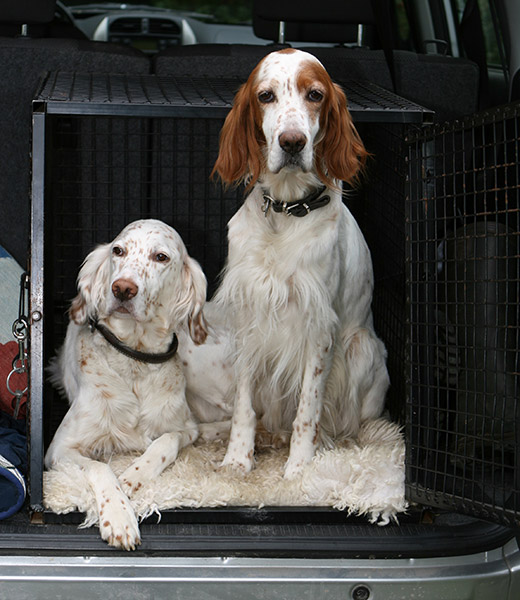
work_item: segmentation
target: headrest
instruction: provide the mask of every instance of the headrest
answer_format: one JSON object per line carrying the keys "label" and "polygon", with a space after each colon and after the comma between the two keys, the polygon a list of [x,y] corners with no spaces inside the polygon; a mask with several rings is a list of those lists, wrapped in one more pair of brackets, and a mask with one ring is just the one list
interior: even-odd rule
{"label": "headrest", "polygon": [[0,0],[0,23],[7,24],[7,23],[16,24],[42,24],[51,22],[54,18],[56,4],[56,0]]}
{"label": "headrest", "polygon": [[282,20],[285,24],[285,40],[293,42],[340,43],[357,42],[357,25],[374,25],[375,21],[370,1],[348,0],[311,0],[253,0],[253,29],[256,36],[263,39],[278,40],[279,24]]}
{"label": "headrest", "polygon": [[375,24],[371,1],[348,0],[253,0],[253,14],[265,20],[304,23],[349,24],[353,25],[364,24]]}
{"label": "headrest", "polygon": [[[329,43],[356,43],[358,32],[357,25],[339,25],[333,24],[285,22],[285,41],[290,42]],[[279,22],[265,20],[254,16],[253,19],[253,30],[255,35],[260,38],[266,40],[274,41],[278,40],[279,34]]]}

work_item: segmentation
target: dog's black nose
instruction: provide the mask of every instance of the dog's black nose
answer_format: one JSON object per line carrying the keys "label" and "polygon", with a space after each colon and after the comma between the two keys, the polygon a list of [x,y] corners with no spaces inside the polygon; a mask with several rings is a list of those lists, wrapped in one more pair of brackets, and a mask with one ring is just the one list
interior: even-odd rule
{"label": "dog's black nose", "polygon": [[295,130],[288,130],[279,135],[279,144],[282,149],[289,154],[293,155],[297,154],[302,151],[306,144],[306,138],[304,134],[299,131]]}
{"label": "dog's black nose", "polygon": [[118,300],[123,301],[129,300],[136,296],[138,292],[138,286],[133,282],[129,280],[123,279],[117,279],[112,285],[112,293]]}

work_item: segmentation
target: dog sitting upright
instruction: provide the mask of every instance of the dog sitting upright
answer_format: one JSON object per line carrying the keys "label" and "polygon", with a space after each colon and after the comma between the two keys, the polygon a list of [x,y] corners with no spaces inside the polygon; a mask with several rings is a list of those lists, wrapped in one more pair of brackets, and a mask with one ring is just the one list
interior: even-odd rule
{"label": "dog sitting upright", "polygon": [[290,48],[266,55],[239,90],[222,129],[219,154],[214,170],[226,184],[245,182],[248,194],[242,206],[228,223],[228,257],[221,284],[216,295],[217,312],[227,320],[232,339],[236,387],[231,435],[224,464],[243,472],[249,472],[254,464],[255,425],[258,418],[269,433],[291,435],[290,452],[285,469],[286,478],[295,478],[312,459],[318,445],[330,446],[334,441],[356,434],[362,422],[380,416],[389,382],[384,345],[374,332],[371,309],[373,280],[370,252],[356,221],[342,200],[342,181],[355,182],[367,153],[352,121],[343,91],[332,82],[322,64],[311,54]]}

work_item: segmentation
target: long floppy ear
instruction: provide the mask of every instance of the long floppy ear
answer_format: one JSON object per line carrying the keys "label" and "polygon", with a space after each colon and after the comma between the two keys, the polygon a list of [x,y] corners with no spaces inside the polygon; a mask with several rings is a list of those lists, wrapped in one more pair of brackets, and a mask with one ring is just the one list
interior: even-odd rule
{"label": "long floppy ear", "polygon": [[259,111],[253,91],[255,76],[254,70],[247,82],[240,88],[235,97],[232,109],[227,116],[220,135],[219,154],[211,174],[212,177],[218,174],[222,181],[227,184],[237,184],[247,180],[249,189],[256,182],[261,172],[263,160],[261,148],[265,143],[265,138],[260,125]]}
{"label": "long floppy ear", "polygon": [[108,285],[110,272],[110,244],[104,244],[98,246],[87,256],[80,269],[77,281],[78,293],[73,300],[69,310],[69,316],[76,324],[81,325],[86,323],[89,317],[97,313],[102,302],[105,298],[106,290]]}
{"label": "long floppy ear", "polygon": [[323,136],[316,148],[316,168],[319,178],[331,184],[331,179],[343,180],[351,184],[357,183],[359,176],[365,165],[368,154],[360,137],[353,123],[352,118],[347,108],[347,101],[343,91],[337,84],[332,84],[332,90],[329,107],[322,116],[321,128],[323,132]]}
{"label": "long floppy ear", "polygon": [[187,318],[190,335],[195,344],[199,345],[205,342],[208,332],[203,313],[203,309],[206,299],[207,284],[205,275],[197,261],[186,255],[182,266],[180,295],[175,303],[174,312],[174,318],[179,321],[183,321]]}

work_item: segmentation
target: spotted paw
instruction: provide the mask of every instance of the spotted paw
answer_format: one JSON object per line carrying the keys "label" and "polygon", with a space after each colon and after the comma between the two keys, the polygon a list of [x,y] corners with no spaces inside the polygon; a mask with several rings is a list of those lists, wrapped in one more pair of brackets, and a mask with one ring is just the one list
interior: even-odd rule
{"label": "spotted paw", "polygon": [[148,478],[145,475],[145,473],[137,463],[133,463],[118,478],[123,491],[130,499],[148,482]]}
{"label": "spotted paw", "polygon": [[309,463],[311,459],[304,459],[301,457],[296,457],[290,456],[285,465],[284,470],[284,479],[288,480],[295,479],[301,477],[305,466]]}
{"label": "spotted paw", "polygon": [[253,451],[250,451],[247,455],[243,456],[233,456],[228,452],[225,457],[221,464],[221,469],[229,468],[233,471],[243,475],[245,475],[253,469],[254,463],[253,455]]}
{"label": "spotted paw", "polygon": [[128,498],[122,492],[111,498],[104,498],[100,505],[99,520],[99,528],[102,539],[106,541],[109,545],[126,550],[134,550],[141,542],[139,528],[136,516]]}

